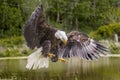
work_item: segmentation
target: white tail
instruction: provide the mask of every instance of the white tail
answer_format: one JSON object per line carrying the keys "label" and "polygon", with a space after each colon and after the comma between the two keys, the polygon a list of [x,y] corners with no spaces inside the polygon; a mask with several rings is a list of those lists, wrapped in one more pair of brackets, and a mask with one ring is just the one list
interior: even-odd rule
{"label": "white tail", "polygon": [[26,68],[29,69],[37,69],[44,68],[48,68],[49,64],[49,60],[48,57],[44,58],[41,57],[42,51],[43,50],[42,47],[40,48],[36,51],[30,55],[28,57]]}

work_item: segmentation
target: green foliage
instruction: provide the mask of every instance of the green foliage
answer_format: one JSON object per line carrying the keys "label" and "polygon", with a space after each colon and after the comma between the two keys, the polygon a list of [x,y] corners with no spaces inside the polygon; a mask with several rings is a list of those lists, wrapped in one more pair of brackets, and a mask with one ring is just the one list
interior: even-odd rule
{"label": "green foliage", "polygon": [[[97,0],[99,1],[83,0],[85,1],[81,0],[76,0],[72,1],[68,0],[57,0],[59,1],[53,0],[49,0],[47,4],[46,13],[47,17],[49,17],[52,21],[53,22],[62,23],[63,25],[62,27],[68,30],[73,30],[73,28],[79,30],[83,29],[84,27],[87,27],[89,29],[93,28],[92,29],[94,30],[98,28],[100,26],[113,23],[114,22],[119,22],[120,20],[119,15],[120,17],[120,10],[118,6],[118,0]],[[77,22],[76,23],[76,18],[79,21]],[[86,28],[83,30],[87,31],[86,30]]]}
{"label": "green foliage", "polygon": [[[119,54],[120,52],[120,46],[114,45],[116,44],[114,43],[110,45],[110,50],[112,54]],[[118,43],[119,45],[120,45],[120,43]]]}
{"label": "green foliage", "polygon": [[4,56],[10,57],[11,56],[16,56],[20,53],[19,52],[17,49],[13,49],[9,50],[11,49],[6,49],[5,53],[4,51]]}
{"label": "green foliage", "polygon": [[14,36],[14,37],[2,39],[0,39],[0,46],[3,47],[14,47],[15,45],[20,46],[24,43],[24,39],[23,36]]}
{"label": "green foliage", "polygon": [[[0,50],[0,57],[13,57],[22,56],[26,56],[30,54],[31,53],[33,52],[31,50],[27,50],[23,49],[21,50],[19,47],[18,49],[16,45],[16,48],[7,48],[3,51],[1,52]],[[15,46],[14,45],[14,47],[15,47]],[[21,46],[21,48],[22,48],[22,47]],[[23,48],[24,48],[24,47],[23,46]]]}
{"label": "green foliage", "polygon": [[1,27],[0,25],[0,38],[8,37],[18,35],[20,35],[22,30],[21,31],[21,27],[22,19],[21,10],[14,7],[11,7],[7,5],[0,5],[0,11],[1,9],[0,13],[1,17],[0,15],[0,21],[1,19],[0,23]]}
{"label": "green foliage", "polygon": [[14,36],[10,38],[8,38],[0,39],[0,57],[8,57],[21,56],[26,56],[33,52],[33,50],[30,50],[25,43],[23,36]]}
{"label": "green foliage", "polygon": [[[46,13],[47,17],[49,17],[52,21],[53,23],[53,21],[59,23],[63,24],[64,26],[61,27],[68,29],[69,30],[70,30],[74,28],[74,29],[78,29],[76,28],[77,26],[80,30],[81,27],[90,26],[89,25],[86,21],[89,19],[93,12],[93,11],[90,6],[91,6],[91,5],[90,1],[79,1],[75,0],[77,1],[73,1],[65,0],[67,1],[62,0],[56,1],[57,0],[52,0],[48,2],[49,7],[46,9]],[[78,21],[79,22],[76,22],[76,18]],[[85,26],[80,26],[83,25]],[[80,27],[78,27],[79,25]]]}
{"label": "green foliage", "polygon": [[95,39],[104,39],[102,38],[107,39],[107,38],[112,39],[113,38],[115,33],[117,33],[119,36],[120,32],[120,23],[113,23],[111,24],[102,26],[97,29],[97,30],[90,33],[90,36]]}
{"label": "green foliage", "polygon": [[[95,39],[104,39],[113,38],[114,33],[118,33],[116,34],[120,35],[120,17],[119,0],[34,0],[36,1],[32,0],[1,0],[0,3],[0,47],[4,47],[2,48],[5,49],[0,52],[0,56],[6,56],[23,55],[27,55],[32,51],[24,49],[21,50],[21,52],[19,48],[26,48],[22,46],[24,43],[24,38],[21,36],[23,31],[23,26],[28,19],[34,9],[40,4],[42,4],[43,5],[46,18],[49,24],[53,25],[53,27],[54,27],[68,31],[75,30],[82,31],[80,32],[89,33],[91,30],[90,36],[94,38]],[[114,45],[113,49],[113,53],[116,53],[114,50],[118,51]],[[17,50],[16,48],[14,49],[15,46],[17,46]],[[16,37],[19,36],[21,37]]]}
{"label": "green foliage", "polygon": [[[120,17],[119,0],[97,0],[91,1],[93,0],[45,0],[47,1],[41,0],[34,0],[36,1],[30,0],[4,0],[0,1],[0,38],[2,38],[14,36],[16,35],[17,36],[21,35],[22,31],[23,31],[22,28],[25,23],[31,14],[38,5],[39,4],[43,4],[44,10],[46,16],[46,20],[48,20],[48,24],[49,23],[58,28],[66,30],[66,31],[75,30],[86,31],[84,32],[88,33],[92,30],[95,30],[101,26],[110,24],[116,22],[120,22]],[[103,35],[107,35],[109,34],[105,34]],[[111,36],[111,33],[110,34]]]}

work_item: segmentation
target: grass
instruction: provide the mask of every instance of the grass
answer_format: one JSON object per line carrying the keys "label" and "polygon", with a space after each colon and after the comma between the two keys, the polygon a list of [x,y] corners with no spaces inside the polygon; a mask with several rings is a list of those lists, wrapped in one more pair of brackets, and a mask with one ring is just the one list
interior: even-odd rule
{"label": "grass", "polygon": [[15,37],[8,38],[0,39],[0,57],[12,57],[21,56],[25,56],[29,55],[32,51],[33,50],[30,50],[27,46],[23,37],[24,36],[13,36]]}

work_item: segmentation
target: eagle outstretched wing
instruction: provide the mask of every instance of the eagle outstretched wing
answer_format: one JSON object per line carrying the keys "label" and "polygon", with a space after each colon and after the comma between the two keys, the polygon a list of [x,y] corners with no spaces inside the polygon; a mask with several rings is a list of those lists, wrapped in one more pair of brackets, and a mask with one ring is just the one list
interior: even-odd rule
{"label": "eagle outstretched wing", "polygon": [[42,38],[44,35],[44,33],[42,33],[38,32],[38,28],[41,27],[46,27],[44,25],[39,25],[39,26],[37,25],[41,23],[42,24],[45,22],[45,21],[43,13],[43,9],[42,5],[39,5],[35,11],[34,11],[25,25],[24,30],[24,35],[25,39],[27,42],[28,47],[32,48],[30,49],[34,49],[34,48],[39,46],[39,43],[38,45],[41,36]]}
{"label": "eagle outstretched wing", "polygon": [[105,55],[106,55],[109,50],[109,49],[104,46],[100,43],[88,37],[87,35],[77,31],[73,31],[69,33],[68,34],[68,41],[66,46],[65,46],[62,44],[61,43],[58,47],[57,45],[58,52],[54,50],[60,59],[61,58],[68,58],[76,56],[81,58],[84,59],[90,60],[97,59],[102,55],[100,54]]}

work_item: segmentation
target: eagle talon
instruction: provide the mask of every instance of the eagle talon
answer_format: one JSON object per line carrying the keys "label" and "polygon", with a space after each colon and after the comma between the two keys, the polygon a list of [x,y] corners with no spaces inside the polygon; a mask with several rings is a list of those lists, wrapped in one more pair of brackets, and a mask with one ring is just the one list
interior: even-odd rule
{"label": "eagle talon", "polygon": [[54,57],[55,55],[51,53],[50,54],[49,52],[48,57]]}
{"label": "eagle talon", "polygon": [[58,58],[58,61],[65,62],[66,62],[66,60],[62,58]]}

